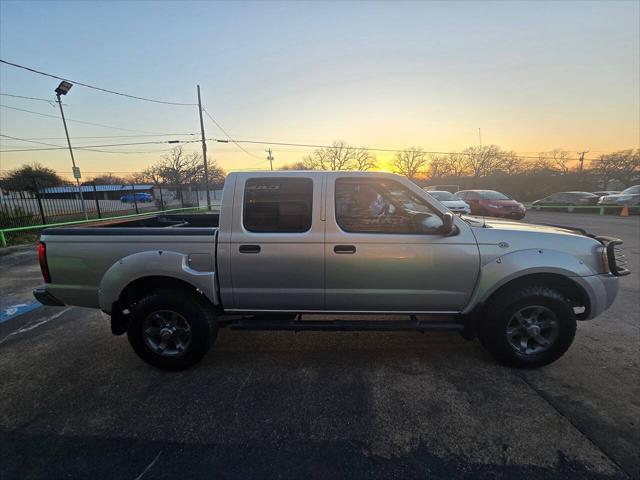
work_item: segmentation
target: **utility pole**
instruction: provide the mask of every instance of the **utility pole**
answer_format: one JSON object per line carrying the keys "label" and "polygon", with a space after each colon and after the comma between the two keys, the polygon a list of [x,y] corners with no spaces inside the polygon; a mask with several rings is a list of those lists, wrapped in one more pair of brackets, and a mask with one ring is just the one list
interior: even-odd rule
{"label": "utility pole", "polygon": [[72,86],[70,82],[63,81],[55,91],[57,102],[59,105],[64,128],[72,162],[72,170],[75,178],[85,220],[88,220],[88,215],[84,201],[82,190],[80,183],[80,170],[76,165],[71,143],[65,118],[60,95],[66,95]]}
{"label": "utility pole", "polygon": [[588,154],[588,151],[581,151],[583,152],[578,152],[580,156],[579,161],[580,162],[579,169],[579,173],[582,175],[584,168],[584,157],[587,152]]}
{"label": "utility pole", "polygon": [[267,159],[270,163],[270,170],[273,171],[273,163],[274,157],[272,156],[272,152],[271,148],[266,149],[268,150],[264,150],[268,153],[267,158]]}
{"label": "utility pole", "polygon": [[584,161],[584,157],[587,152],[588,154],[588,151],[581,151],[583,152],[578,152],[580,156],[579,159],[580,164],[579,165],[579,178],[580,188],[582,188],[584,183],[583,181]]}
{"label": "utility pole", "polygon": [[479,140],[479,146],[482,147],[481,129],[479,126],[478,130]]}
{"label": "utility pole", "polygon": [[202,112],[201,96],[200,91],[200,87],[198,84],[197,87],[198,105],[199,111],[199,116],[201,131],[202,149],[203,153],[204,171],[204,183],[206,194],[207,209],[211,211],[211,206],[209,186],[208,167],[207,150],[204,127]]}

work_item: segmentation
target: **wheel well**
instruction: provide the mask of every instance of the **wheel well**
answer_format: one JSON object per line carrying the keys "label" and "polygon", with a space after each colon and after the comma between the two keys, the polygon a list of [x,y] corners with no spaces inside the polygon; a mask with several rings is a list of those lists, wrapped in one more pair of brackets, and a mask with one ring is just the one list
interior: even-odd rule
{"label": "wheel well", "polygon": [[548,286],[556,289],[564,295],[571,303],[574,308],[584,308],[584,311],[576,312],[576,318],[580,320],[587,317],[591,307],[589,297],[585,290],[579,284],[567,277],[559,274],[544,273],[532,274],[517,278],[508,282],[500,287],[487,298],[483,304],[487,304],[497,297],[512,289],[535,284]]}
{"label": "wheel well", "polygon": [[198,289],[191,284],[185,281],[171,277],[159,276],[150,276],[137,279],[128,284],[123,290],[120,295],[118,302],[122,308],[126,309],[143,297],[148,294],[162,289],[179,290],[190,293],[196,294],[209,304],[210,302],[205,295],[201,293]]}

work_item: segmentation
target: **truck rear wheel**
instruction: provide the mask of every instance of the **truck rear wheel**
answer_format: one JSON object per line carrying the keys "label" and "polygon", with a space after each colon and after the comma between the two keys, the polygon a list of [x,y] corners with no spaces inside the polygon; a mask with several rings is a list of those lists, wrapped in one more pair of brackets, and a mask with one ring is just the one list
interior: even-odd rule
{"label": "truck rear wheel", "polygon": [[516,288],[491,301],[486,309],[487,313],[482,323],[479,334],[481,342],[497,359],[510,366],[530,368],[546,365],[558,359],[568,350],[574,339],[576,328],[576,321],[574,311],[567,299],[558,291],[550,287],[538,286]]}
{"label": "truck rear wheel", "polygon": [[202,299],[191,293],[171,290],[162,290],[146,296],[136,303],[132,310],[127,332],[128,340],[138,356],[151,365],[168,370],[178,370],[187,368],[198,362],[208,351],[217,334],[215,315]]}

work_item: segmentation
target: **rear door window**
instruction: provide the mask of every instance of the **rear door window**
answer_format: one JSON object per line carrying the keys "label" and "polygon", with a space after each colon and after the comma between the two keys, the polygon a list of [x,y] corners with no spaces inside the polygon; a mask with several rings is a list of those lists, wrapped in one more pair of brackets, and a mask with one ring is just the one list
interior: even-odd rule
{"label": "rear door window", "polygon": [[311,227],[312,219],[313,184],[310,178],[253,178],[246,181],[244,194],[243,217],[243,224],[245,229],[251,232],[268,233],[300,233],[308,231]]}

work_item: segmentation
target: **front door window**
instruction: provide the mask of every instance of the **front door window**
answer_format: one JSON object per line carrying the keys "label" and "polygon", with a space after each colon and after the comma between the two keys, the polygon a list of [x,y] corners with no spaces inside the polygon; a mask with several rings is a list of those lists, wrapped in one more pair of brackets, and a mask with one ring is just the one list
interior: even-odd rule
{"label": "front door window", "polygon": [[336,210],[336,220],[339,226],[343,231],[351,233],[375,233],[408,234],[438,233],[443,224],[441,218],[424,199],[402,185],[392,180],[378,179],[345,178],[336,180],[335,198]]}

